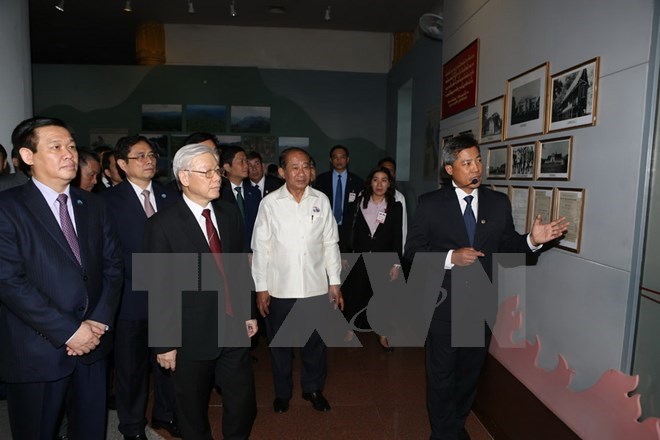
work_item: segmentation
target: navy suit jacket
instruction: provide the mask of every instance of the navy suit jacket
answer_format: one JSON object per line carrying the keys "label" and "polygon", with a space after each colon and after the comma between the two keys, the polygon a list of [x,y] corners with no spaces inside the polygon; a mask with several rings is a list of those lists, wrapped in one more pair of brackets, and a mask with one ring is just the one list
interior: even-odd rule
{"label": "navy suit jacket", "polygon": [[[244,223],[244,233],[245,243],[248,248],[250,248],[253,231],[260,202],[261,202],[261,193],[251,185],[243,184],[244,212],[245,212]],[[220,199],[238,206],[231,184],[228,179],[223,179],[221,188]]]}
{"label": "navy suit jacket", "polygon": [[[263,193],[264,197],[269,194],[269,193],[278,189],[284,184],[283,180],[273,176],[265,174],[264,191]],[[250,187],[254,187],[253,182],[249,178],[245,178],[243,182],[244,182],[244,186],[249,185]]]}
{"label": "navy suit jacket", "polygon": [[[108,189],[101,194],[107,205],[109,215],[117,230],[124,261],[124,280],[123,293],[119,309],[118,319],[127,320],[147,320],[148,313],[147,291],[132,291],[132,254],[142,251],[144,228],[147,218],[141,199],[137,195],[129,182],[125,180],[118,185]],[[175,203],[181,196],[153,180],[152,187],[158,211]]]}
{"label": "navy suit jacket", "polygon": [[[412,264],[416,252],[434,252],[445,253],[451,250],[470,246],[468,236],[460,206],[453,186],[449,186],[420,196],[417,207],[409,227],[405,248],[404,257],[408,264]],[[486,254],[479,260],[488,276],[492,278],[492,253],[531,253],[526,236],[516,233],[513,223],[510,201],[506,195],[481,186],[478,190],[478,215],[473,248]],[[448,323],[451,309],[451,271],[461,269],[457,266],[446,272],[442,286],[450,293],[448,299],[437,308]]]}
{"label": "navy suit jacket", "polygon": [[[183,292],[182,303],[182,311],[172,310],[172,313],[182,313],[182,346],[154,348],[157,353],[164,353],[178,347],[178,355],[193,360],[208,360],[217,358],[222,350],[217,345],[218,299],[223,297],[221,292]],[[210,248],[197,220],[183,199],[179,198],[176,204],[158,212],[146,222],[144,241],[145,253],[176,253],[187,254],[210,253]],[[223,253],[247,253],[248,249],[242,239],[243,233],[243,222],[238,208],[233,204],[220,200],[214,200],[212,204],[218,225],[218,232],[222,245]],[[247,258],[244,271],[232,272],[228,278],[230,292],[240,294],[240,289],[234,288],[233,281],[240,278],[251,280]],[[230,323],[245,335],[245,321]],[[176,271],[171,271],[163,276],[177,276]]]}
{"label": "navy suit jacket", "polygon": [[[339,243],[341,252],[349,252],[349,247],[350,235],[357,204],[358,196],[364,187],[364,183],[362,179],[351,172],[347,172],[347,180],[344,193],[343,214],[342,223],[339,227],[340,242]],[[334,210],[333,185],[333,180],[332,178],[333,170],[318,175],[313,187],[324,193],[330,201],[331,205]]]}
{"label": "navy suit jacket", "polygon": [[86,355],[77,357],[67,355],[65,344],[86,318],[112,326],[119,299],[122,279],[122,259],[113,224],[108,217],[104,203],[95,195],[71,186],[70,191],[82,262],[82,267],[77,261],[55,217],[43,196],[33,182],[0,193],[0,324],[0,379],[9,382],[39,382],[56,380],[71,374],[78,362],[90,364],[106,356],[112,348],[112,332],[106,333],[97,348]]}

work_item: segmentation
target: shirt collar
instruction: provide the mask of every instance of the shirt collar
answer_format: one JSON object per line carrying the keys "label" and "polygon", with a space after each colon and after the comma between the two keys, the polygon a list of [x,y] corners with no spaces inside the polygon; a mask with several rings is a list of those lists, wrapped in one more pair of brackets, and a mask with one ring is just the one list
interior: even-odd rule
{"label": "shirt collar", "polygon": [[62,193],[57,192],[45,184],[41,182],[34,177],[32,177],[33,182],[37,188],[45,198],[49,206],[53,206],[59,194],[66,194],[70,201],[70,185],[67,185],[65,189]]}
{"label": "shirt collar", "polygon": [[479,194],[478,188],[475,188],[470,194],[466,193],[463,189],[458,187],[452,179],[452,184],[455,190],[457,197],[461,200],[463,200],[466,196],[470,195],[474,197],[473,201],[474,200],[478,200],[478,192]]}
{"label": "shirt collar", "polygon": [[212,206],[210,201],[206,206],[203,207],[189,199],[186,195],[182,193],[183,200],[192,212],[196,218],[202,217],[202,213],[204,209],[209,209],[213,212]]}

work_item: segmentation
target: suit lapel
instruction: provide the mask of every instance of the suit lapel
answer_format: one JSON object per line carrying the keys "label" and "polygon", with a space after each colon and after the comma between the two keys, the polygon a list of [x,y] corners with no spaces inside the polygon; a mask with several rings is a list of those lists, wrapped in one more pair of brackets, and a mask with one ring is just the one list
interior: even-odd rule
{"label": "suit lapel", "polygon": [[181,229],[188,238],[191,243],[193,243],[195,249],[197,249],[201,252],[210,252],[210,248],[208,242],[205,237],[204,234],[200,228],[198,221],[194,216],[192,212],[183,199],[177,200],[177,208],[179,215],[181,225]]}
{"label": "suit lapel", "polygon": [[[212,203],[218,226],[219,231],[218,232],[221,241],[223,252],[228,252],[233,249],[232,244],[233,239],[232,234],[228,233],[231,229],[227,216],[223,212],[222,207],[217,204]],[[241,241],[244,238],[240,237]]]}
{"label": "suit lapel", "polygon": [[89,227],[89,215],[87,202],[81,192],[76,189],[78,188],[71,188],[70,191],[73,207],[76,227],[82,264],[84,268],[85,263],[89,261],[88,247]]}
{"label": "suit lapel", "polygon": [[152,182],[152,187],[154,194],[156,200],[157,210],[160,210],[166,207],[169,201],[167,192],[165,191],[165,187],[162,187],[155,182]]}
{"label": "suit lapel", "polygon": [[487,189],[479,188],[479,206],[478,210],[477,223],[475,231],[474,245],[475,249],[480,249],[483,241],[484,230],[487,226],[487,219],[491,211],[492,203],[492,199]]}
{"label": "suit lapel", "polygon": [[[29,211],[33,213],[37,220],[43,227],[62,248],[63,250],[76,265],[80,265],[79,264],[64,235],[59,225],[45,199],[41,193],[31,180],[23,186],[25,193],[24,202]],[[75,211],[75,203],[74,204]]]}

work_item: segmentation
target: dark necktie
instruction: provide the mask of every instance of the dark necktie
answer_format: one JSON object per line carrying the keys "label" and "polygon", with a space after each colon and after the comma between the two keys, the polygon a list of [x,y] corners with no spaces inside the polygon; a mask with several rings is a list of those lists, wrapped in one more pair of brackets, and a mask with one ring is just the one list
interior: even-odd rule
{"label": "dark necktie", "polygon": [[242,189],[240,186],[236,186],[238,187],[235,187],[237,203],[242,217],[245,218],[244,207],[244,199],[242,193]]}
{"label": "dark necktie", "polygon": [[212,222],[210,210],[208,209],[204,209],[201,214],[205,219],[205,224],[211,252],[213,253],[216,265],[223,279],[225,302],[225,310],[228,316],[233,316],[233,311],[229,295],[229,290],[226,278],[222,256],[222,246],[216,229]]}
{"label": "dark necktie", "polygon": [[471,205],[471,203],[474,198],[471,194],[463,198],[467,204],[464,214],[464,220],[469,240],[471,247],[474,243],[474,239],[476,227],[476,219],[473,211]]}
{"label": "dark necktie", "polygon": [[337,224],[341,224],[342,220],[343,212],[343,190],[341,182],[342,175],[337,175],[337,183],[335,193],[333,212],[335,218],[337,222]]}
{"label": "dark necktie", "polygon": [[154,213],[155,215],[155,210],[153,206],[150,201],[150,191],[145,189],[141,193],[144,197],[144,208],[147,218],[150,218]]}
{"label": "dark necktie", "polygon": [[65,194],[60,194],[57,198],[59,205],[59,212],[61,228],[68,243],[73,253],[77,260],[82,266],[78,239],[67,207],[68,196]]}

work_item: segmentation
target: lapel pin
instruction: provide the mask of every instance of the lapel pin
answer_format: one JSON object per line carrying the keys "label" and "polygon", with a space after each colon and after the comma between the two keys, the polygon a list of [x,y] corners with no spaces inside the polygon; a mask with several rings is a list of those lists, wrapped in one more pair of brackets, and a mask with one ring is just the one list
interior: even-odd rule
{"label": "lapel pin", "polygon": [[167,196],[164,192],[162,195],[161,193],[161,198],[166,198]]}
{"label": "lapel pin", "polygon": [[79,205],[83,205],[83,201],[79,199],[77,199],[77,204]]}
{"label": "lapel pin", "polygon": [[484,219],[482,219],[481,222],[481,224],[486,224],[486,220]]}

